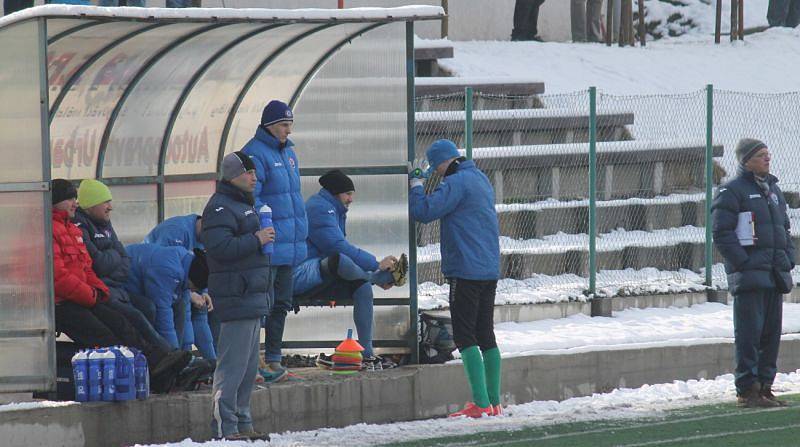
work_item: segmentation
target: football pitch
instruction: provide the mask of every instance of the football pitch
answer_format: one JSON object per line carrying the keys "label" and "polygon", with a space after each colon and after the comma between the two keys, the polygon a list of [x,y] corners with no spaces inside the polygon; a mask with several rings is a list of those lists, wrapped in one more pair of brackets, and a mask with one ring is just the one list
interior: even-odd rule
{"label": "football pitch", "polygon": [[532,446],[541,447],[672,446],[712,447],[717,446],[800,446],[800,394],[780,396],[790,402],[790,407],[763,409],[751,409],[737,408],[734,402],[714,405],[687,408],[666,412],[662,417],[568,423],[533,427],[514,431],[485,432],[462,436],[423,440],[391,445],[400,447],[459,446]]}

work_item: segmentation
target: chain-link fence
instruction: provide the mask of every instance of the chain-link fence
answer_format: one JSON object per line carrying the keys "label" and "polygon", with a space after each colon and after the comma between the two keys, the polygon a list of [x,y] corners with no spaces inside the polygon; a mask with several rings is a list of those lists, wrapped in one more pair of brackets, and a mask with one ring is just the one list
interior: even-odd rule
{"label": "chain-link fence", "polygon": [[[712,278],[715,289],[727,286],[719,255],[707,249],[710,238],[706,225],[707,177],[714,186],[736,174],[735,143],[742,137],[762,138],[773,152],[773,170],[787,196],[795,235],[800,235],[800,161],[800,130],[795,122],[800,113],[800,94],[762,95],[717,91],[709,89],[681,95],[617,96],[584,92],[554,95],[510,96],[474,94],[471,103],[465,94],[417,98],[417,155],[423,158],[425,149],[438,138],[451,138],[487,175],[494,186],[501,236],[501,280],[498,286],[498,303],[580,300],[594,292],[597,296],[662,293],[705,289]],[[439,228],[437,223],[417,226],[420,309],[446,305],[446,291],[439,264]],[[590,150],[594,125],[594,187],[590,183]],[[435,177],[426,183],[428,192],[439,183]],[[592,232],[596,241],[595,250],[589,250]],[[713,263],[712,275],[705,274],[708,263]],[[592,189],[596,203],[589,204]],[[592,212],[595,225],[589,226]]]}

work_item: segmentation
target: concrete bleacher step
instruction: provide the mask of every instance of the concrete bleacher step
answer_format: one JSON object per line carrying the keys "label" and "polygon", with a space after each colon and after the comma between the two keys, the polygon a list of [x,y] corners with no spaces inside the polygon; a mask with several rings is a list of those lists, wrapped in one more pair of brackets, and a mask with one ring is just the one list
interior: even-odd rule
{"label": "concrete bleacher step", "polygon": [[466,87],[471,87],[473,91],[473,110],[516,109],[543,108],[543,104],[537,95],[544,93],[545,89],[544,83],[530,80],[514,78],[433,77],[416,77],[415,82],[416,110],[421,112],[428,111],[463,111],[465,107],[464,95]]}
{"label": "concrete bleacher step", "polygon": [[[574,110],[555,108],[546,109],[476,110],[473,114],[473,147],[515,146],[537,144],[554,144],[584,142],[589,141],[589,114]],[[441,138],[447,138],[463,146],[465,111],[435,111],[433,112],[415,112],[416,132],[416,146],[420,151],[428,147],[432,142]],[[597,115],[597,141],[607,141],[630,140],[631,136],[625,126],[634,124],[634,113],[605,113]]]}
{"label": "concrete bleacher step", "polygon": [[454,50],[452,44],[446,40],[431,40],[415,39],[414,47],[414,53],[416,76],[448,76],[451,74],[439,66],[438,60],[452,58],[454,54]]}
{"label": "concrete bleacher step", "polygon": [[[607,233],[598,235],[596,262],[599,270],[615,270],[653,268],[668,271],[687,269],[697,272],[704,267],[705,240],[705,228],[688,226],[674,229],[647,233],[642,232],[616,233],[626,238],[613,240],[614,235]],[[588,277],[588,235],[558,235],[558,237],[518,241],[501,237],[501,278],[527,279],[536,274],[552,275],[573,274],[584,277]],[[437,246],[418,247],[417,268],[418,282],[442,282]],[[722,257],[714,249],[714,263],[722,262]],[[796,245],[800,243],[800,237],[794,235],[793,240]]]}

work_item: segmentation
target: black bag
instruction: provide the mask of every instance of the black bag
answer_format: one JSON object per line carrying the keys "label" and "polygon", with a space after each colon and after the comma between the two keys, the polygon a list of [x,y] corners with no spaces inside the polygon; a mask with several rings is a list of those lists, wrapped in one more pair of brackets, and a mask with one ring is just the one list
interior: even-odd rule
{"label": "black bag", "polygon": [[75,395],[73,371],[71,362],[72,358],[80,349],[75,343],[70,342],[56,341],[56,389],[54,392],[34,393],[33,397],[51,400],[66,401],[71,401],[75,399]]}
{"label": "black bag", "polygon": [[456,348],[453,338],[453,331],[451,318],[446,316],[439,316],[423,313],[421,315],[421,340],[419,348],[420,356],[420,363],[427,364],[444,363],[454,358],[452,353]]}

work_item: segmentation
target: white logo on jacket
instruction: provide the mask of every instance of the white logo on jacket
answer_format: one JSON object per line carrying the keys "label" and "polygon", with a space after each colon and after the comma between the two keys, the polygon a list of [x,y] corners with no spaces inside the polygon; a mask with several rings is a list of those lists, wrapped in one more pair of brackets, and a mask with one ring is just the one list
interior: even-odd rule
{"label": "white logo on jacket", "polygon": [[105,238],[106,236],[104,234],[100,233],[95,233],[93,237],[96,238]]}
{"label": "white logo on jacket", "polygon": [[225,208],[223,207],[219,207],[214,210],[217,212],[219,212],[223,210]]}
{"label": "white logo on jacket", "polygon": [[329,214],[335,214],[335,213],[334,209],[330,209],[326,212]]}
{"label": "white logo on jacket", "polygon": [[244,216],[248,216],[249,215],[254,214],[254,210],[252,209],[250,209],[244,212]]}
{"label": "white logo on jacket", "polygon": [[281,167],[284,165],[280,162],[275,162],[274,165],[274,167]]}

